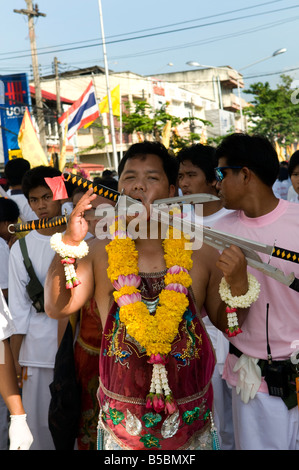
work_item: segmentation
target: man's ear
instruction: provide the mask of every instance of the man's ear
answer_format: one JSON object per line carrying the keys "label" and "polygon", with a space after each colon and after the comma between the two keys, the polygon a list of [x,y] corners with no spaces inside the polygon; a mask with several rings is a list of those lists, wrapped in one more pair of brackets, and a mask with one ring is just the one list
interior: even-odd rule
{"label": "man's ear", "polygon": [[217,193],[218,193],[217,186],[217,181],[215,178],[212,182],[208,182],[208,186],[209,184],[213,190]]}
{"label": "man's ear", "polygon": [[171,184],[169,187],[169,197],[174,197],[176,194],[176,186]]}
{"label": "man's ear", "polygon": [[243,173],[244,183],[246,184],[250,182],[252,178],[252,172],[248,167],[244,167],[241,169],[242,175]]}

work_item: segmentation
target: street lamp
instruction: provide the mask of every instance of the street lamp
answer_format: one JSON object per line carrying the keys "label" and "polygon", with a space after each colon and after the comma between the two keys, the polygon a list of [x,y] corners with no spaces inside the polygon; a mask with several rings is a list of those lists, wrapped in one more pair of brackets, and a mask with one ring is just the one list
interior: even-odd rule
{"label": "street lamp", "polygon": [[[286,48],[282,48],[273,52],[273,54],[269,56],[265,57],[247,65],[239,69],[240,71],[248,68],[256,64],[264,61],[274,57],[281,54],[285,53],[287,50]],[[239,98],[240,112],[241,126],[241,130],[244,131],[243,113],[241,99],[240,89],[239,82],[239,78],[237,78],[238,94]]]}
{"label": "street lamp", "polygon": [[256,64],[269,59],[278,55],[285,53],[287,50],[286,48],[282,48],[273,52],[273,54],[269,56],[265,57],[247,65],[239,69],[240,71],[250,67]]}

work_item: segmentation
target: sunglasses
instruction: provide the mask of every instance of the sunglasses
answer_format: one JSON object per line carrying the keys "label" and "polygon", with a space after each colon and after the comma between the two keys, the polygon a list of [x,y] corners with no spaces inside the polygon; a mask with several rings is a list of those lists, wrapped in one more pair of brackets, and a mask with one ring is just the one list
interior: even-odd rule
{"label": "sunglasses", "polygon": [[223,167],[218,167],[214,168],[215,176],[217,181],[220,182],[224,179],[225,175],[223,172],[223,170],[230,169],[240,169],[243,167],[239,166],[227,166]]}

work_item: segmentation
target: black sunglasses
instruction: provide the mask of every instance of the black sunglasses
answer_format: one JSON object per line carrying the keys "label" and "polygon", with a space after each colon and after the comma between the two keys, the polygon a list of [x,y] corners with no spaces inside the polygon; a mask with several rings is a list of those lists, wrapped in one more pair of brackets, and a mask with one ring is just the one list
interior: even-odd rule
{"label": "black sunglasses", "polygon": [[218,167],[214,168],[215,176],[217,181],[220,182],[222,181],[225,176],[223,173],[223,170],[230,169],[240,169],[243,167],[239,166],[226,166],[222,167]]}

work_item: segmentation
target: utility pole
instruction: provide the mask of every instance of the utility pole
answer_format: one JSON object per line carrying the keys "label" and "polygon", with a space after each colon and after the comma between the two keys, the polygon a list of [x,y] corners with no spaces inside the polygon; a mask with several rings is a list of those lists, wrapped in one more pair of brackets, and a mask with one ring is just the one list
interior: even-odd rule
{"label": "utility pole", "polygon": [[[58,67],[58,62],[59,64],[57,57],[54,57],[54,68],[56,87],[56,95],[57,111],[57,115],[58,119],[62,114],[62,111],[60,93],[60,85]],[[58,130],[60,146],[60,152],[61,152],[63,141],[62,127],[58,124]]]}
{"label": "utility pole", "polygon": [[45,123],[42,97],[39,71],[37,54],[35,34],[34,23],[34,18],[41,16],[45,17],[47,15],[40,12],[36,3],[33,7],[32,0],[25,0],[27,5],[27,9],[15,10],[17,9],[12,10],[16,13],[25,14],[28,18],[29,37],[31,48],[32,62],[35,90],[36,109],[38,126],[39,127],[40,143],[47,157],[47,149],[45,127]]}

